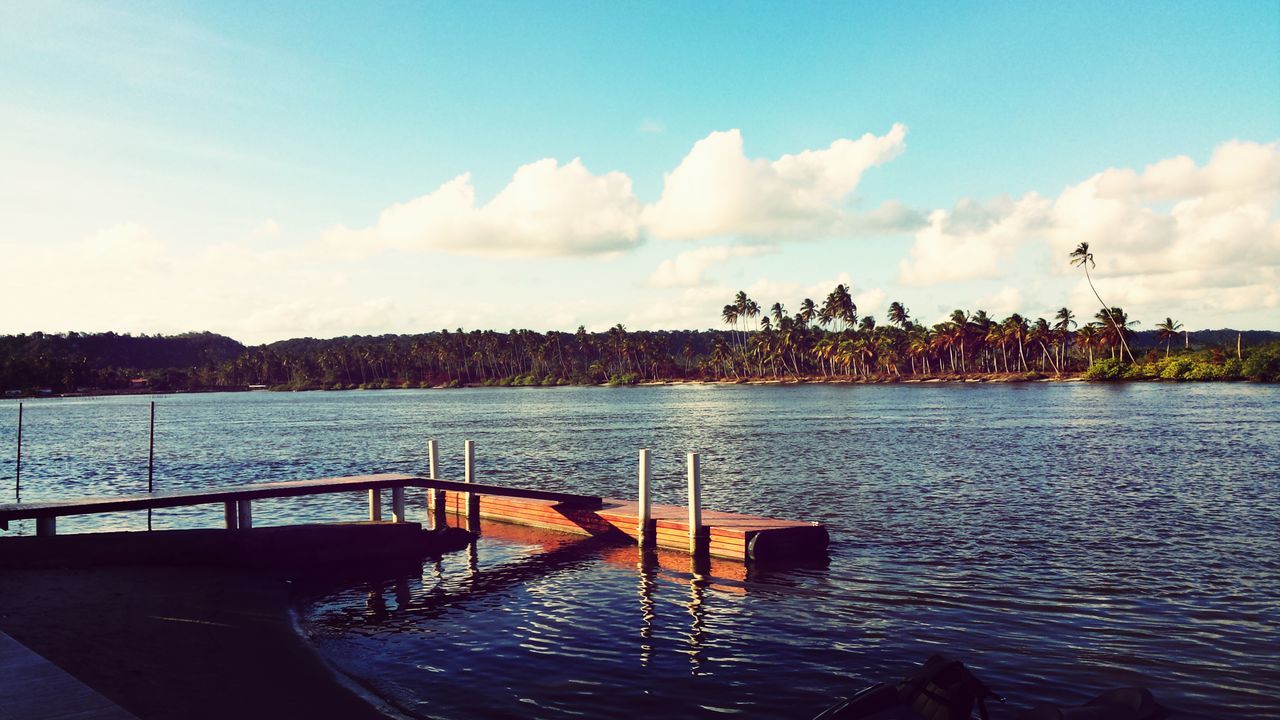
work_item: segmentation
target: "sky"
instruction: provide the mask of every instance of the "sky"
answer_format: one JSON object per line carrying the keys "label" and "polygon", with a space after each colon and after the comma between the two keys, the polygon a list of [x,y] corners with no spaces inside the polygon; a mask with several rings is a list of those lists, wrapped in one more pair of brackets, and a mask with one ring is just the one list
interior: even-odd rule
{"label": "sky", "polygon": [[896,299],[920,322],[935,323],[956,308],[1049,317],[1063,305],[1089,319],[1099,304],[1067,254],[1080,242],[1091,243],[1097,292],[1149,329],[1168,316],[1190,328],[1280,329],[1280,2],[1132,3],[558,3],[118,3],[0,0],[0,333],[90,331],[169,333],[210,330],[254,343],[290,338],[468,329],[603,330],[620,322],[631,330],[721,327],[720,309],[743,289],[764,308],[823,298],[838,283],[848,284],[861,314],[883,315]]}

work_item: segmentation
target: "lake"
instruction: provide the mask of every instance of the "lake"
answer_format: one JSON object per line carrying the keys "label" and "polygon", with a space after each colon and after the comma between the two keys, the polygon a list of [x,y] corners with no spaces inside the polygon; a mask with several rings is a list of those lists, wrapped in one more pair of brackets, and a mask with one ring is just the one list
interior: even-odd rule
{"label": "lake", "polygon": [[[653,713],[676,717],[807,718],[866,683],[899,678],[935,651],[961,659],[1015,708],[1043,700],[1077,704],[1114,685],[1146,685],[1162,701],[1189,716],[1280,716],[1280,387],[1244,384],[1137,384],[1034,383],[1018,385],[701,386],[257,393],[157,396],[156,489],[378,472],[425,472],[425,439],[439,439],[444,477],[460,476],[463,439],[475,439],[479,481],[624,497],[634,495],[637,449],[653,450],[655,501],[682,505],[684,453],[701,451],[705,507],[827,523],[833,537],[829,560],[800,567],[716,563],[708,570],[679,555],[642,556],[636,549],[521,528],[489,526],[472,550],[449,554],[406,577],[371,578],[317,591],[304,608],[304,626],[330,661],[419,717],[622,717]],[[146,490],[148,397],[27,400],[22,471],[24,500]],[[353,494],[255,503],[255,525],[363,518],[365,498]],[[11,499],[17,402],[0,402],[0,475]],[[59,532],[146,528],[145,513],[60,519]],[[220,527],[222,508],[156,510],[155,527]],[[424,517],[420,493],[413,492],[411,519]]]}

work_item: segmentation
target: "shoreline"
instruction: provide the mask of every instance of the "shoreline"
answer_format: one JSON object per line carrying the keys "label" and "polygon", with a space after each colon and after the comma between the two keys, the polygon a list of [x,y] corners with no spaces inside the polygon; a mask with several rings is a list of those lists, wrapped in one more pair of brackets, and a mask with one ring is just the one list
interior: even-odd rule
{"label": "shoreline", "polygon": [[318,387],[293,389],[281,388],[246,390],[240,387],[173,391],[116,391],[59,393],[5,397],[0,400],[15,401],[115,397],[119,396],[150,397],[188,394],[322,392],[477,389],[540,389],[569,387],[592,388],[649,387],[688,385],[703,386],[746,385],[760,386],[781,385],[902,385],[939,384],[1012,384],[1035,383],[1160,384],[1241,383],[1270,384],[1245,378],[1186,379],[1142,378],[1090,379],[1082,372],[1047,374],[1033,371],[1026,373],[985,373],[852,377],[848,376],[821,376],[706,379],[669,378],[628,383],[562,384],[551,385],[529,384],[474,383],[407,387],[400,386],[335,389]]}

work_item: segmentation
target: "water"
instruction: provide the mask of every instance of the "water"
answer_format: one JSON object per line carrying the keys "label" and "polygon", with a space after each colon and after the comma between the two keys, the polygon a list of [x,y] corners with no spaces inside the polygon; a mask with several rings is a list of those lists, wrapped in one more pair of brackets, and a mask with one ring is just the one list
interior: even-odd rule
{"label": "water", "polygon": [[[900,677],[934,651],[956,655],[1019,708],[1040,700],[1077,704],[1107,687],[1140,683],[1188,717],[1280,715],[1280,387],[1239,384],[1016,385],[580,388],[168,396],[157,398],[157,489],[386,471],[421,472],[426,436],[441,440],[445,477],[460,475],[462,439],[475,438],[481,481],[620,496],[633,494],[636,449],[654,449],[655,501],[681,503],[683,452],[702,451],[706,507],[826,522],[833,534],[830,561],[806,567],[761,567],[717,562],[708,571],[675,554],[645,559],[635,550],[537,531],[493,525],[472,551],[450,554],[410,577],[374,578],[318,592],[304,614],[315,643],[336,665],[422,717],[621,717],[655,713],[679,717],[805,718],[865,682]],[[147,397],[28,401],[23,474],[25,499],[145,490]],[[360,518],[364,498],[351,494],[256,503],[255,524]],[[145,514],[60,519],[59,532],[145,528]],[[219,526],[221,507],[157,510],[155,527]],[[2,421],[0,448],[13,448],[13,422]],[[5,449],[0,474],[12,478],[12,454]]]}

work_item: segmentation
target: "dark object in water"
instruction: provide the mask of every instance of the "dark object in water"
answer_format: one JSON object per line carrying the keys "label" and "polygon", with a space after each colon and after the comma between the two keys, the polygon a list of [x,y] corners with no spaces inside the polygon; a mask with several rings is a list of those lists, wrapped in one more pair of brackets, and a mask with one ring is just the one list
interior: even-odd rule
{"label": "dark object in water", "polygon": [[[990,719],[986,699],[1004,700],[989,689],[960,662],[935,654],[923,666],[896,685],[877,683],[832,706],[817,716],[814,720],[968,720],[975,709],[982,720]],[[1081,706],[1068,708],[1042,705],[1016,716],[1017,720],[1163,720],[1169,712],[1157,702],[1149,691],[1143,688],[1122,688],[1109,691]]]}

